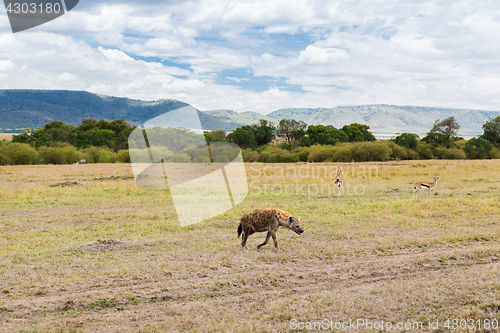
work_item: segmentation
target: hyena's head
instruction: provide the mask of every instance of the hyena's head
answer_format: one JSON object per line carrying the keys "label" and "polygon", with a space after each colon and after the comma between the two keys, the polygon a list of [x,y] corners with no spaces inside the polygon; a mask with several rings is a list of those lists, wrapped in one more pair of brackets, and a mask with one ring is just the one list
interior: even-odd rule
{"label": "hyena's head", "polygon": [[305,231],[304,230],[301,226],[300,223],[300,215],[298,218],[292,217],[294,216],[289,216],[288,221],[289,229],[300,235],[301,234]]}

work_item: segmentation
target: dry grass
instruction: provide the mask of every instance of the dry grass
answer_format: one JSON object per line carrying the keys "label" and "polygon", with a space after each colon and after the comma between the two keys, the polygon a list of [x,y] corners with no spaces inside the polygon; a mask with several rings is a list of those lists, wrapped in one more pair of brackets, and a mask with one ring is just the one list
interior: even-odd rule
{"label": "dry grass", "polygon": [[[305,321],[364,319],[391,321],[419,321],[424,323],[449,318],[498,319],[500,288],[500,249],[499,161],[428,161],[352,164],[247,164],[250,189],[247,199],[235,209],[209,221],[183,228],[179,227],[169,193],[140,189],[135,185],[129,165],[29,166],[0,166],[0,331],[117,331],[273,332],[290,331],[290,319]],[[236,232],[239,217],[247,211],[265,207],[279,207],[301,216],[306,233],[298,236],[286,230],[279,230],[278,239],[283,252],[274,253],[270,244],[259,251],[255,248],[265,237],[264,233],[250,236],[247,251],[241,248]],[[430,180],[435,173],[441,177],[432,197],[421,189],[418,199],[411,199],[413,181]],[[341,198],[336,198],[333,181],[337,167],[343,167],[345,189]]]}
{"label": "dry grass", "polygon": [[4,140],[11,141],[13,136],[14,135],[16,134],[0,133],[0,141],[6,139]]}

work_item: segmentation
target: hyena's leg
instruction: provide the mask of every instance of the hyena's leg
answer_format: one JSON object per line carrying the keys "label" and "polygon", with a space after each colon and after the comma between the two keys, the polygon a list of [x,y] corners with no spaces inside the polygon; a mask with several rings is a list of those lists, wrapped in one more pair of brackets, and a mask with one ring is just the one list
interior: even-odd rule
{"label": "hyena's leg", "polygon": [[276,232],[272,232],[271,235],[272,236],[275,247],[275,250],[278,251],[280,250],[279,247],[276,236]]}
{"label": "hyena's leg", "polygon": [[271,236],[271,234],[272,233],[268,232],[264,242],[256,247],[258,248],[256,249],[260,249],[263,246],[267,244]]}
{"label": "hyena's leg", "polygon": [[242,240],[241,244],[243,248],[246,248],[246,243],[248,238],[248,234],[247,230],[243,229]]}

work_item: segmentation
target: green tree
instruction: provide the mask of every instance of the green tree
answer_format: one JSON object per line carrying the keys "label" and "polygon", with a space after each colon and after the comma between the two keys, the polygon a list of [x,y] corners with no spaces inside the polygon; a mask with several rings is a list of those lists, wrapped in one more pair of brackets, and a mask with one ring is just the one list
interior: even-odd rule
{"label": "green tree", "polygon": [[456,121],[453,116],[440,121],[439,119],[435,121],[435,123],[432,128],[428,135],[432,134],[436,134],[441,135],[444,140],[445,148],[449,148],[450,138],[457,135],[458,131],[461,127]]}
{"label": "green tree", "polygon": [[372,133],[368,130],[371,128],[367,125],[364,125],[356,123],[352,124],[343,126],[341,130],[345,133],[347,134],[349,143],[350,142],[369,141],[374,141],[376,140]]}
{"label": "green tree", "polygon": [[30,136],[27,134],[20,134],[12,137],[12,142],[23,143],[29,143],[30,141]]}
{"label": "green tree", "polygon": [[493,146],[490,142],[480,137],[478,138],[473,138],[467,141],[464,147],[464,150],[466,154],[468,159],[484,159],[489,158],[489,152],[492,150]]}
{"label": "green tree", "polygon": [[255,136],[253,128],[249,126],[244,126],[240,128],[238,128],[227,136],[228,141],[232,142],[236,144],[242,148],[255,148],[257,147],[257,143],[255,139]]}
{"label": "green tree", "polygon": [[394,139],[394,141],[397,145],[411,149],[416,149],[419,140],[419,136],[417,134],[411,133],[402,133]]}
{"label": "green tree", "polygon": [[302,144],[302,141],[306,134],[306,131],[303,129],[298,129],[293,131],[292,131],[291,135],[293,139],[294,140],[298,142],[300,143],[298,144]]}
{"label": "green tree", "polygon": [[310,125],[306,132],[307,136],[302,140],[303,146],[309,146],[317,144],[326,145],[334,145],[339,142],[347,142],[348,138],[347,134],[343,131],[337,129],[332,126],[316,125]]}
{"label": "green tree", "polygon": [[484,132],[482,138],[487,140],[492,143],[495,147],[497,147],[500,140],[500,116],[498,116],[482,125]]}
{"label": "green tree", "polygon": [[204,135],[207,142],[221,142],[225,141],[226,137],[226,131],[222,130],[214,130],[210,131],[204,132]]}
{"label": "green tree", "polygon": [[258,123],[251,126],[253,130],[253,132],[257,146],[261,146],[267,144],[269,144],[275,137],[275,133],[276,127],[271,123],[266,120],[262,119]]}
{"label": "green tree", "polygon": [[305,122],[301,121],[297,121],[293,119],[282,119],[279,123],[277,129],[276,134],[279,138],[280,137],[284,138],[287,143],[291,143],[294,138],[294,134],[293,136],[294,131],[303,130],[307,128],[307,124]]}

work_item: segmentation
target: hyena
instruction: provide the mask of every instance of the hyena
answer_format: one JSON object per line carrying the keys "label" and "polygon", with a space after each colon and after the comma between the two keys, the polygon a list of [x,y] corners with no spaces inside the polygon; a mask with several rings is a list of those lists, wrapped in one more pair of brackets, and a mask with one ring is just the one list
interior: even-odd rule
{"label": "hyena", "polygon": [[258,249],[267,244],[271,236],[273,239],[276,251],[279,251],[279,248],[276,236],[276,232],[280,226],[290,229],[300,235],[304,232],[300,224],[300,216],[297,218],[285,211],[277,208],[268,208],[266,209],[255,210],[242,216],[238,229],[238,237],[242,236],[242,247],[246,248],[246,243],[248,236],[254,233],[267,231],[267,235],[265,241],[256,247]]}

